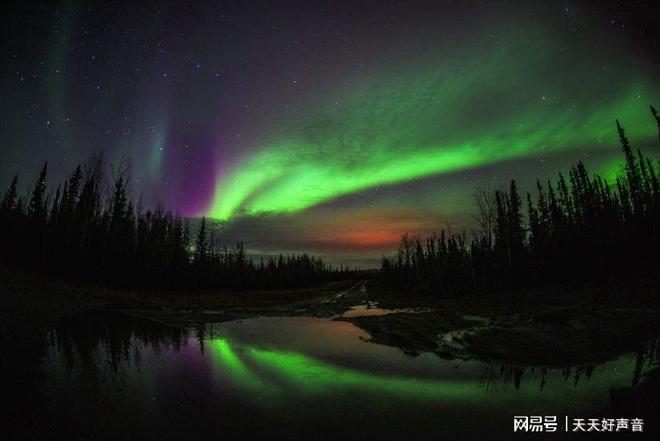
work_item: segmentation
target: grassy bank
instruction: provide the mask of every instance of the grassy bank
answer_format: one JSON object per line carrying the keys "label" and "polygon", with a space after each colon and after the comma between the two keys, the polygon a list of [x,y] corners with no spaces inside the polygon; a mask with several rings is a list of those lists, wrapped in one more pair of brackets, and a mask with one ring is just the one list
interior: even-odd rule
{"label": "grassy bank", "polygon": [[370,299],[379,302],[380,307],[397,308],[413,305],[426,308],[427,312],[417,313],[403,312],[380,316],[341,318],[366,330],[372,337],[373,342],[397,346],[410,355],[428,351],[446,357],[475,357],[483,360],[504,362],[515,365],[570,366],[609,360],[625,352],[635,351],[651,339],[660,335],[660,308],[656,293],[657,284],[651,279],[637,279],[607,286],[555,287],[539,290],[502,293],[485,296],[450,299],[427,298],[411,295],[404,300],[387,289],[373,287],[369,294]]}
{"label": "grassy bank", "polygon": [[203,321],[222,321],[264,315],[309,315],[327,317],[339,314],[357,301],[354,297],[358,292],[355,288],[360,281],[331,282],[314,288],[258,291],[198,292],[193,293],[158,291],[119,291],[92,285],[71,283],[34,274],[26,271],[0,266],[0,281],[2,288],[2,295],[0,299],[0,316],[13,322],[20,321],[41,326],[53,325],[61,317],[90,309],[102,308],[118,310],[174,325],[187,325]]}

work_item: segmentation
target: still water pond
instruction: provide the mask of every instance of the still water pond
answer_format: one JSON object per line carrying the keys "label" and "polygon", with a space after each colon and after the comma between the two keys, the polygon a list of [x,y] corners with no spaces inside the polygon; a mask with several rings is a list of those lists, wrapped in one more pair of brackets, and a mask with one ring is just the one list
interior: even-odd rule
{"label": "still water pond", "polygon": [[472,361],[446,360],[430,353],[411,357],[396,348],[369,343],[367,333],[347,322],[310,318],[262,318],[210,325],[186,332],[117,314],[94,312],[66,319],[51,332],[43,369],[44,429],[62,438],[83,439],[272,439],[282,436],[291,439],[394,439],[505,439],[511,437],[512,415],[548,415],[586,417],[599,413],[608,405],[610,387],[629,387],[644,369],[638,356],[630,354],[607,363],[570,369],[552,369],[509,367]]}

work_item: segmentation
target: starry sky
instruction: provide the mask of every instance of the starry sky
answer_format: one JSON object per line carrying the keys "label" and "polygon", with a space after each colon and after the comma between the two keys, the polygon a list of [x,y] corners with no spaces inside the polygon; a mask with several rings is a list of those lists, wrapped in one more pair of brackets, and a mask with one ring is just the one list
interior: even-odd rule
{"label": "starry sky", "polygon": [[658,133],[647,106],[660,106],[660,60],[655,30],[660,24],[652,2],[516,1],[408,2],[380,1],[174,2],[22,2],[3,6],[0,142],[0,185],[4,188],[17,173],[21,190],[28,191],[43,161],[49,162],[51,184],[64,180],[75,165],[101,152],[109,164],[129,166],[133,195],[152,207],[160,203],[188,217],[212,217],[222,243],[242,240],[253,255],[309,251],[334,263],[376,267],[382,254],[391,253],[402,233],[430,234],[441,229],[475,229],[473,195],[477,185],[498,186],[515,177],[524,189],[532,188],[536,178],[548,179],[578,160],[610,179],[616,175],[619,157],[614,121],[618,117],[636,146],[654,150]]}

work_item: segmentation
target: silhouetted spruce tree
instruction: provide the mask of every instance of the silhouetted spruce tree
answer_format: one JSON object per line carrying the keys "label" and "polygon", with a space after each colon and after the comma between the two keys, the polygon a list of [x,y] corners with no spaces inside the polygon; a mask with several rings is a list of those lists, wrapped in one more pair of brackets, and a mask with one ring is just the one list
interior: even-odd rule
{"label": "silhouetted spruce tree", "polygon": [[206,281],[206,273],[208,254],[208,244],[206,228],[206,219],[204,216],[201,220],[200,226],[198,230],[195,242],[195,253],[194,262],[197,282],[199,286],[203,286]]}
{"label": "silhouetted spruce tree", "polygon": [[542,243],[540,240],[541,236],[539,218],[538,210],[534,205],[532,201],[531,195],[528,191],[527,195],[529,230],[530,232],[529,237],[530,251],[534,261],[540,261],[542,258],[542,251],[541,247]]}
{"label": "silhouetted spruce tree", "polygon": [[511,238],[509,230],[509,220],[507,214],[508,203],[506,194],[499,191],[495,191],[496,213],[497,213],[495,231],[495,250],[498,257],[498,265],[501,269],[498,271],[506,277],[505,286],[509,285],[513,280],[513,260],[510,240]]}
{"label": "silhouetted spruce tree", "polygon": [[29,217],[36,219],[40,221],[44,219],[46,215],[46,188],[47,166],[47,161],[43,167],[36,182],[29,201],[27,213]]}
{"label": "silhouetted spruce tree", "polygon": [[8,260],[19,256],[13,255],[17,247],[16,243],[17,239],[21,235],[19,231],[21,226],[22,208],[19,202],[17,191],[17,185],[18,177],[14,176],[9,186],[4,194],[0,203],[0,240],[2,244],[0,247],[0,257]]}
{"label": "silhouetted spruce tree", "polygon": [[195,261],[199,263],[203,262],[207,256],[207,250],[208,246],[206,228],[206,218],[202,217],[200,225],[195,242],[196,249],[195,250]]}
{"label": "silhouetted spruce tree", "polygon": [[17,182],[19,176],[15,175],[2,199],[2,201],[0,204],[0,209],[4,212],[11,212],[15,210],[17,202],[17,195],[18,197],[17,188]]}
{"label": "silhouetted spruce tree", "polygon": [[658,114],[657,110],[651,105],[650,108],[653,116],[656,121],[658,129],[658,139],[660,143],[660,117]]}
{"label": "silhouetted spruce tree", "polygon": [[620,139],[621,145],[625,158],[625,165],[627,184],[630,195],[633,211],[635,214],[639,214],[643,207],[640,169],[631,147],[623,129],[617,119],[616,124]]}
{"label": "silhouetted spruce tree", "polygon": [[520,283],[524,273],[523,268],[523,263],[525,259],[524,237],[525,231],[523,219],[521,199],[518,193],[515,179],[511,181],[508,199],[509,203],[507,216],[508,218],[508,230],[510,246],[512,275],[512,282],[515,286]]}
{"label": "silhouetted spruce tree", "polygon": [[26,235],[26,239],[28,243],[24,258],[28,259],[40,266],[44,264],[45,250],[45,234],[48,202],[46,196],[46,191],[47,163],[45,163],[36,182],[27,207],[27,214],[28,218]]}

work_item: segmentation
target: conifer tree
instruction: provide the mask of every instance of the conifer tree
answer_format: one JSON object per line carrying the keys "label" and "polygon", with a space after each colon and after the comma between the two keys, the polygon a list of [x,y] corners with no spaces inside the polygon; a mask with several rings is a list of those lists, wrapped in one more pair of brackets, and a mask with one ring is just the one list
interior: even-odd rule
{"label": "conifer tree", "polygon": [[17,182],[19,176],[15,175],[3,197],[2,201],[0,204],[0,210],[7,212],[11,212],[16,208],[17,202]]}
{"label": "conifer tree", "polygon": [[626,136],[623,128],[617,119],[616,123],[621,145],[625,158],[625,166],[628,189],[629,189],[633,211],[637,214],[642,210],[642,196],[640,169],[629,142]]}
{"label": "conifer tree", "polygon": [[195,242],[195,261],[197,264],[201,264],[205,261],[207,254],[208,243],[206,235],[206,218],[202,217],[200,225]]}
{"label": "conifer tree", "polygon": [[45,195],[46,191],[47,162],[45,162],[43,167],[35,184],[28,206],[28,216],[34,218],[45,218],[46,204],[46,199]]}
{"label": "conifer tree", "polygon": [[656,121],[658,129],[658,139],[660,143],[660,117],[656,109],[651,105],[650,108],[653,116]]}

